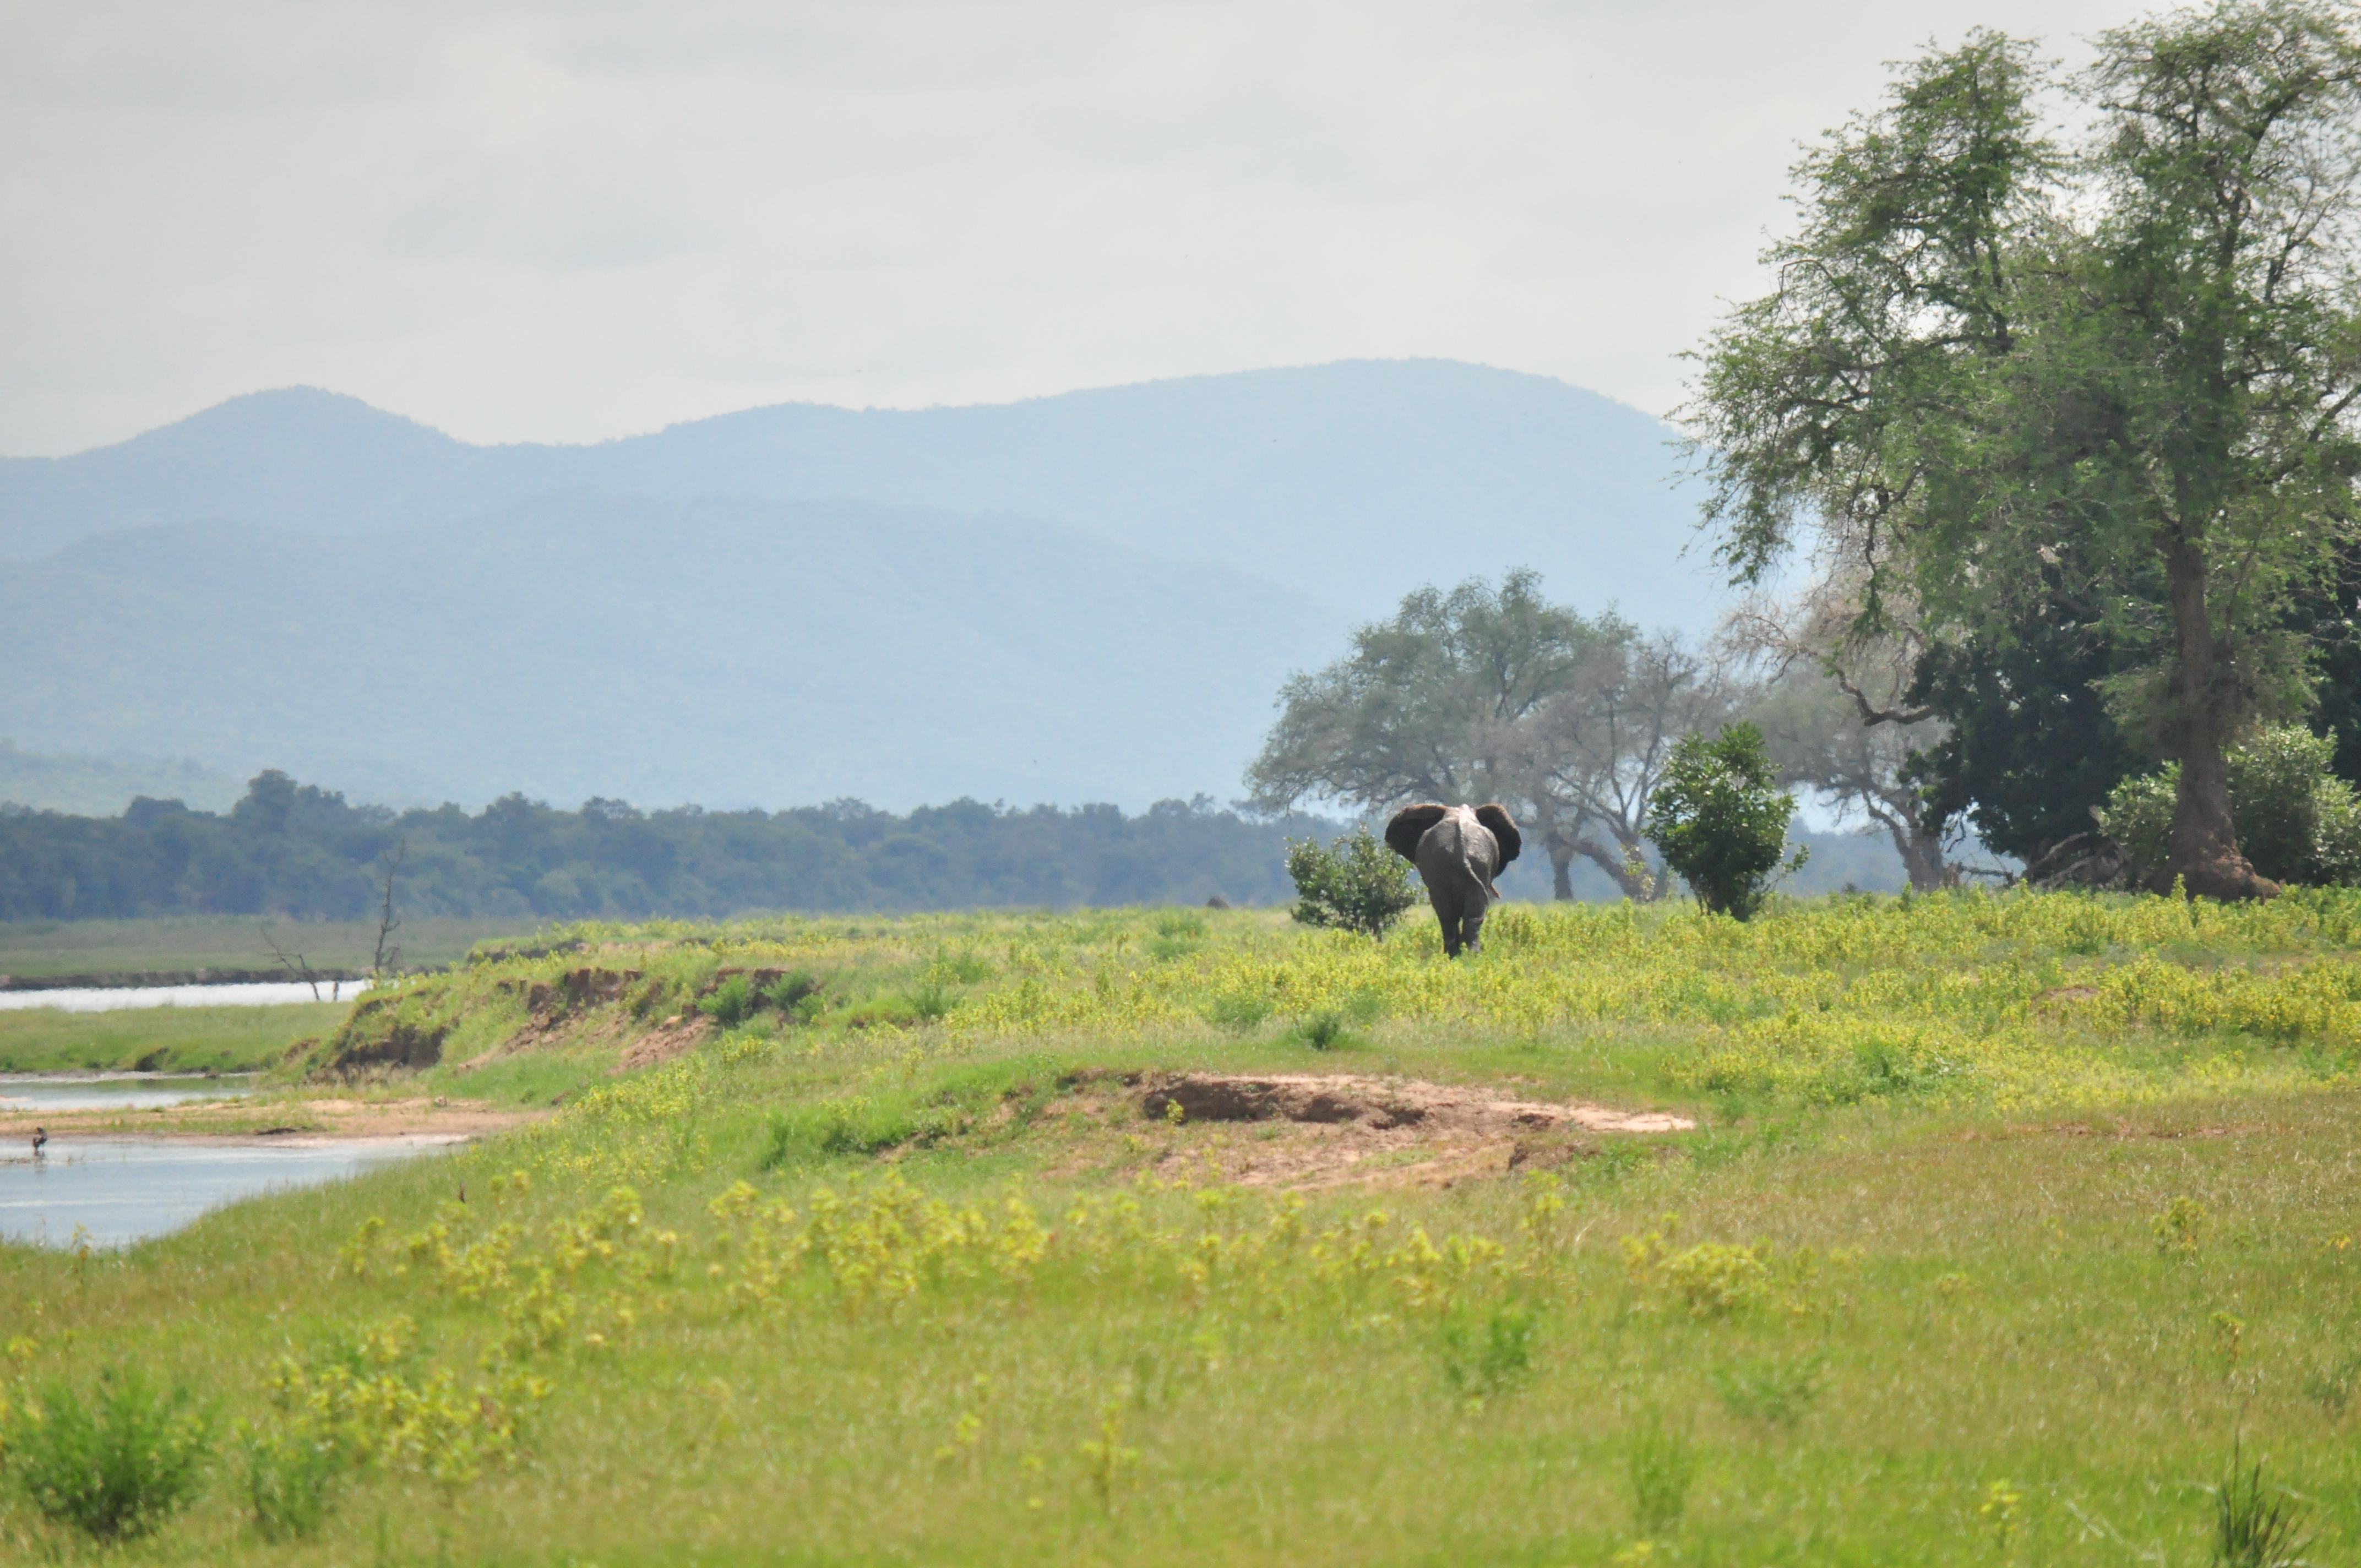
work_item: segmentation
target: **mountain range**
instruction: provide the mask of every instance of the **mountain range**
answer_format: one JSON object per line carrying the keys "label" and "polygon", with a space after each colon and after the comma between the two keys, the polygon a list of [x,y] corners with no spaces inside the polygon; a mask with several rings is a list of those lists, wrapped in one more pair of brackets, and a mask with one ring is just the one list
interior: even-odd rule
{"label": "mountain range", "polygon": [[31,752],[184,759],[234,776],[270,765],[374,799],[480,801],[512,789],[566,804],[591,795],[776,806],[850,795],[894,808],[959,796],[1071,803],[1235,794],[1286,674],[1334,656],[1353,623],[1386,615],[1404,592],[1532,565],[1556,598],[1654,625],[1703,626],[1717,599],[1665,425],[1639,411],[1548,378],[1442,361],[1399,360],[1197,378],[989,406],[900,411],[780,405],[595,444],[476,446],[335,393],[298,388],[245,396],[119,444],[64,457],[0,460],[0,730]]}

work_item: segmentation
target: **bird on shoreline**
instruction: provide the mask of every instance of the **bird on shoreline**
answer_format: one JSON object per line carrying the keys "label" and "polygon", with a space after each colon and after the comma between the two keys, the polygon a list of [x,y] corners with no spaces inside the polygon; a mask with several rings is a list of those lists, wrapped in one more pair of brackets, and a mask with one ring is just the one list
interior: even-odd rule
{"label": "bird on shoreline", "polygon": [[44,1129],[37,1125],[31,1139],[33,1156],[37,1160],[45,1157],[45,1146],[49,1139]]}

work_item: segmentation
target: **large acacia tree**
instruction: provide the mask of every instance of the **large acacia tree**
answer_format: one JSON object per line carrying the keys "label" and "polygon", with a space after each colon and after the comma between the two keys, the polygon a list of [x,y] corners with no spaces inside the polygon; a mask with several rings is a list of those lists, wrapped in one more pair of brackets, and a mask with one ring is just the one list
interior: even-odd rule
{"label": "large acacia tree", "polygon": [[2355,228],[2361,176],[2361,57],[2345,8],[2311,0],[2268,0],[2174,14],[2101,35],[2095,64],[2061,86],[2084,120],[2058,139],[2041,135],[2034,105],[2047,82],[2027,44],[1989,32],[1903,67],[1884,108],[1843,127],[1797,165],[1802,225],[1769,253],[1775,291],[1736,310],[1707,345],[1687,423],[1712,488],[1707,519],[1735,576],[1756,581],[1809,529],[1862,574],[1861,634],[1878,633],[1888,596],[1906,596],[1930,630],[2004,645],[2034,600],[2063,592],[2099,606],[2119,663],[2103,693],[2125,729],[2183,764],[2167,868],[2194,893],[2233,898],[2275,893],[2240,854],[2230,818],[2224,749],[2258,718],[2300,709],[2308,700],[2310,642],[2290,630],[2292,606],[2327,583],[2354,539],[2361,345]]}

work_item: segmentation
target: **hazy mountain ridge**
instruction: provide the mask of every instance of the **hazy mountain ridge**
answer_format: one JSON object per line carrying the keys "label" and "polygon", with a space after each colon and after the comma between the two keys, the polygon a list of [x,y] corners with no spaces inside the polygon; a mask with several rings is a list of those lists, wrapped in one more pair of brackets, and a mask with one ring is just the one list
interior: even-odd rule
{"label": "hazy mountain ridge", "polygon": [[841,503],[689,502],[580,494],[535,501],[465,524],[335,540],[230,524],[187,525],[89,538],[38,562],[0,564],[0,729],[51,751],[183,753],[229,772],[266,762],[373,798],[484,800],[513,789],[563,803],[603,794],[653,803],[775,806],[851,795],[897,807],[959,797],[1138,803],[1202,791],[1226,799],[1286,673],[1324,653],[1327,619],[1318,606],[1236,574],[1149,560],[1054,524]]}
{"label": "hazy mountain ridge", "polygon": [[35,753],[190,758],[236,779],[272,765],[373,800],[486,800],[515,789],[562,803],[596,795],[770,808],[851,795],[895,809],[962,796],[1067,803],[1234,795],[1287,674],[1334,657],[1354,620],[1387,614],[1411,588],[1535,566],[1553,597],[1652,623],[1703,624],[1713,602],[1710,574],[1680,554],[1693,533],[1661,422],[1550,378],[1440,361],[1389,361],[1196,378],[997,405],[896,412],[792,405],[747,411],[589,446],[474,446],[353,399],[302,388],[240,398],[117,445],[59,459],[0,459],[0,726]]}
{"label": "hazy mountain ridge", "polygon": [[900,411],[784,405],[728,414],[589,446],[472,446],[351,399],[303,388],[252,394],[117,445],[58,459],[0,458],[0,554],[31,558],[93,533],[179,522],[229,521],[313,533],[352,534],[454,522],[555,492],[593,488],[678,501],[730,494],[783,500],[846,499],[1046,518],[1159,557],[1208,563],[1282,584],[1351,618],[1380,614],[1411,587],[1529,564],[1586,610],[1615,601],[1640,621],[1697,624],[1713,582],[1701,559],[1682,559],[1695,510],[1675,487],[1669,428],[1639,411],[1548,378],[1444,361],[1383,361],[1205,377],[1077,392],[1011,404]]}
{"label": "hazy mountain ridge", "polygon": [[244,792],[244,782],[228,774],[207,770],[193,762],[118,757],[39,755],[22,750],[7,738],[0,738],[0,806],[100,817],[115,816],[137,795],[180,799],[197,810],[225,810]]}

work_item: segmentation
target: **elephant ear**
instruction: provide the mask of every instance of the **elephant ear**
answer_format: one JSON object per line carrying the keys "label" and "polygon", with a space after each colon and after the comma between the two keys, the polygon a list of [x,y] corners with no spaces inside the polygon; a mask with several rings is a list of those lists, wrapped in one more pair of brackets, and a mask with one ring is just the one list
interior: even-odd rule
{"label": "elephant ear", "polygon": [[1491,832],[1500,850],[1499,864],[1502,869],[1517,859],[1521,848],[1521,836],[1504,807],[1497,804],[1488,804],[1477,808],[1475,815],[1478,823]]}
{"label": "elephant ear", "polygon": [[1415,861],[1418,843],[1424,833],[1448,815],[1448,808],[1443,805],[1429,803],[1406,806],[1396,814],[1388,825],[1384,837],[1389,847],[1405,859]]}

